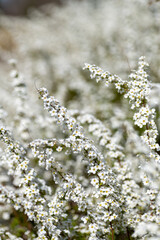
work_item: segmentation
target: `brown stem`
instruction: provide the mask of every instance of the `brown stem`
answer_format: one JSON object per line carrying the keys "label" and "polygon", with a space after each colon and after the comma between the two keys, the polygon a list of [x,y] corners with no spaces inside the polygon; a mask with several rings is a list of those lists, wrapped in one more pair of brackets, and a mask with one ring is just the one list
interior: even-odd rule
{"label": "brown stem", "polygon": [[118,157],[118,162],[121,168],[122,168],[122,165],[120,159]]}
{"label": "brown stem", "polygon": [[112,226],[112,223],[110,223],[111,231],[112,236],[112,240],[114,240],[114,230]]}

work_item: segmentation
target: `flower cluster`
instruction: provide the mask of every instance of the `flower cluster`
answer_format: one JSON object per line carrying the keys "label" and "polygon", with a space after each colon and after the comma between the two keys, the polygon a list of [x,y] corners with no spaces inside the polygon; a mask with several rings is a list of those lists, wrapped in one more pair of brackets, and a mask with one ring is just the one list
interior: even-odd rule
{"label": "flower cluster", "polygon": [[[96,82],[104,81],[106,86],[110,83],[114,83],[116,88],[119,93],[124,94],[124,98],[129,98],[129,102],[132,104],[130,108],[138,111],[135,112],[133,117],[135,125],[141,128],[146,126],[146,129],[143,134],[142,138],[151,150],[159,151],[160,147],[158,143],[156,143],[158,132],[155,122],[155,109],[151,109],[148,102],[151,86],[149,80],[147,79],[148,75],[146,71],[146,66],[147,68],[149,63],[145,62],[145,57],[141,56],[139,60],[139,66],[138,70],[133,73],[129,74],[129,80],[122,80],[119,76],[111,74],[107,71],[103,71],[101,68],[94,65],[86,64],[85,65],[84,69],[88,69],[91,73],[91,78],[96,78]],[[159,155],[151,151],[151,155],[157,160],[155,161],[160,161]]]}
{"label": "flower cluster", "polygon": [[[1,66],[0,111],[0,240],[24,239],[33,240],[81,240],[104,240],[109,239],[160,240],[160,171],[159,122],[160,110],[159,85],[158,81],[160,74],[158,66],[159,60],[159,3],[135,0],[131,1],[123,0],[121,2],[105,0],[93,1],[70,1],[62,7],[46,6],[40,10],[31,10],[27,18],[20,19],[0,16],[0,48],[2,53],[0,57]],[[2,48],[2,34],[8,34],[13,42],[11,55],[8,48]],[[96,65],[85,64],[85,68],[89,69],[91,78],[86,71],[82,71],[81,65],[84,61],[96,63]],[[10,81],[6,81],[8,77],[8,60],[14,56],[19,61],[9,60],[11,67]],[[140,57],[136,70],[137,56],[141,56],[143,51],[151,64],[150,68],[144,57]],[[112,72],[102,70],[104,65]],[[18,71],[23,68],[23,75]],[[117,71],[118,75],[110,73]],[[102,68],[96,66],[101,64]]]}
{"label": "flower cluster", "polygon": [[[46,88],[41,88],[37,91],[44,103],[44,107],[53,119],[52,123],[62,130],[61,138],[54,138],[36,139],[30,142],[23,138],[23,131],[19,132],[22,142],[15,140],[10,128],[6,126],[5,118],[6,114],[1,108],[1,119],[0,138],[3,143],[1,153],[1,168],[5,170],[7,175],[12,177],[13,181],[8,178],[5,184],[0,184],[0,200],[5,209],[5,203],[12,207],[17,212],[22,212],[27,218],[32,228],[25,227],[24,234],[30,239],[60,239],[77,238],[80,236],[84,239],[92,239],[102,240],[110,237],[114,240],[114,235],[122,234],[129,239],[132,233],[133,240],[146,235],[150,240],[153,237],[158,237],[160,217],[159,212],[159,182],[158,173],[160,169],[156,162],[159,148],[152,148],[149,142],[146,148],[129,121],[124,124],[128,136],[126,136],[129,142],[125,145],[121,145],[121,141],[116,142],[111,129],[107,128],[105,124],[91,114],[76,110],[72,110],[68,111],[55,97],[50,96]],[[155,124],[155,110],[150,108],[148,95],[151,85],[147,79],[147,72],[144,70],[147,64],[141,56],[138,71],[129,76],[129,81],[122,80],[117,76],[104,71],[98,67],[86,64],[86,66],[91,72],[91,77],[95,77],[100,81],[104,81],[108,84],[113,82],[120,93],[130,100],[132,107],[136,112],[133,116],[133,122],[137,122],[136,113],[140,118],[147,117],[143,138],[147,132],[149,137],[154,129],[158,131]],[[10,233],[8,228],[2,227],[1,232],[2,239],[9,236],[9,239],[14,239],[14,231]],[[74,165],[79,163],[81,170],[77,171],[70,164]],[[138,141],[144,145],[140,151],[135,143]],[[27,116],[26,112],[20,116],[22,122]],[[21,106],[25,106],[28,102],[20,100]],[[153,225],[155,231],[150,231],[148,226]],[[17,80],[18,72],[12,76]],[[130,149],[128,145],[134,146],[135,150]],[[144,82],[148,87],[148,91],[144,86]],[[143,232],[139,231],[143,225]],[[133,136],[130,141],[129,136]],[[36,227],[36,231],[31,229]],[[137,103],[139,98],[139,106]],[[151,126],[150,122],[154,122]],[[156,143],[156,136],[154,140]]]}

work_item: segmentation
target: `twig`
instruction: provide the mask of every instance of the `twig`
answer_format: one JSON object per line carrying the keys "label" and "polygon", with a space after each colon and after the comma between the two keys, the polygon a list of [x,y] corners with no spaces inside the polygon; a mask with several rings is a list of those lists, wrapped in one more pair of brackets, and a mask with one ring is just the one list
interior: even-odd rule
{"label": "twig", "polygon": [[111,228],[112,240],[114,240],[114,230],[112,226],[112,223],[110,223]]}

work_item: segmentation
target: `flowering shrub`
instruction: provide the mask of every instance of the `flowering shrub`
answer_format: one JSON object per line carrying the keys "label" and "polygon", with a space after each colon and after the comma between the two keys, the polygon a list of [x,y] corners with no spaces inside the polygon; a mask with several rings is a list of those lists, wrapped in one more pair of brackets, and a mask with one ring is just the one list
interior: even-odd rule
{"label": "flowering shrub", "polygon": [[138,69],[130,74],[128,80],[124,80],[117,76],[94,65],[86,64],[84,68],[90,70],[90,77],[107,86],[113,84],[120,96],[128,99],[131,107],[130,113],[131,117],[123,122],[123,131],[121,126],[119,131],[112,127],[108,128],[104,122],[90,113],[78,110],[67,110],[55,97],[51,96],[46,88],[38,88],[37,91],[40,98],[43,102],[46,116],[40,108],[37,117],[30,110],[36,108],[28,97],[25,83],[23,77],[17,69],[15,60],[10,61],[13,68],[11,75],[15,101],[15,116],[10,125],[7,120],[7,114],[1,107],[0,116],[1,161],[0,198],[1,206],[0,213],[2,217],[0,232],[1,239],[79,239],[99,240],[104,239],[160,239],[160,215],[159,211],[160,199],[159,191],[160,149],[158,142],[158,130],[156,124],[159,112],[150,106],[150,95],[152,84],[149,79],[148,70],[148,64],[142,56],[138,63]]}
{"label": "flowering shrub", "polygon": [[[158,133],[160,128],[160,101],[159,94],[160,86],[159,82],[160,74],[159,30],[160,22],[160,3],[155,1],[133,0],[112,1],[108,0],[87,0],[82,2],[70,1],[61,8],[50,5],[44,9],[31,11],[26,19],[13,18],[0,15],[0,64],[1,85],[0,93],[0,109],[0,239],[70,239],[74,240],[97,239],[125,240],[146,239],[152,240],[160,240],[159,213],[160,198],[159,193],[160,182],[159,175],[159,168],[160,138]],[[7,60],[14,57],[18,60],[18,64],[13,60],[9,61],[12,67],[10,79],[8,75],[9,68]],[[81,65],[86,61],[97,65],[85,64],[84,68],[89,70],[91,78],[87,70],[83,71]],[[144,57],[140,58],[137,66],[137,57],[145,54],[150,64],[150,68]],[[106,65],[110,72],[102,70]],[[18,68],[22,70],[25,77],[19,72]],[[44,85],[47,89],[38,87]],[[118,75],[110,74],[115,71]]]}

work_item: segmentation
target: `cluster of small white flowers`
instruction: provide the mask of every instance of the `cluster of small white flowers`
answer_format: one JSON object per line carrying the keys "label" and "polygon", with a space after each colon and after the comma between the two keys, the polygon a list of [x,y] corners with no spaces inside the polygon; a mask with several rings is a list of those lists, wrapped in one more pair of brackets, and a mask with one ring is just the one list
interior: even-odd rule
{"label": "cluster of small white flowers", "polygon": [[[159,62],[159,27],[160,23],[159,10],[159,3],[137,0],[130,1],[126,0],[118,1],[103,0],[97,1],[70,1],[61,8],[50,5],[39,11],[32,11],[27,19],[13,18],[0,15],[0,46],[1,54],[0,58],[1,66],[0,70],[1,78],[0,101],[7,113],[0,107],[0,227],[0,239],[56,240],[79,239],[99,240],[119,238],[123,239],[146,240],[160,239],[160,190],[159,177],[160,167],[155,161],[159,161],[159,152],[158,137],[160,104],[158,83],[151,84],[148,80],[148,65],[143,56],[140,60],[138,70],[131,73],[128,80],[124,80],[130,68],[135,68],[138,57],[143,51],[151,63],[151,75],[154,82],[158,81],[160,75]],[[104,81],[107,88],[90,80],[80,66],[84,61],[93,62],[102,66],[107,65],[110,71],[119,73],[123,79],[95,66],[85,65],[90,69],[92,78],[96,77],[98,81]],[[7,61],[10,54],[3,46],[10,43],[9,38],[14,42],[12,52],[20,64],[11,59],[10,63],[13,67],[11,74],[13,95],[9,86]],[[40,89],[40,93],[44,101],[45,108],[51,113],[49,117],[42,109],[41,104],[39,105],[34,82],[39,86],[45,86],[55,98],[49,95],[45,89]],[[132,113],[125,99],[121,98],[117,91],[125,96],[131,103]],[[17,71],[17,66],[21,68],[27,82],[27,89],[23,76]],[[7,42],[3,41],[3,32],[8,35]],[[21,221],[24,213],[25,223]],[[17,225],[22,226],[19,233]],[[133,126],[132,115],[136,127]],[[27,95],[28,88],[30,96]],[[75,109],[70,111],[66,109]]]}
{"label": "cluster of small white flowers", "polygon": [[[53,221],[47,219],[51,218],[50,217],[47,210],[45,206],[46,198],[41,196],[41,191],[45,191],[45,192],[50,194],[50,188],[47,187],[41,179],[37,178],[35,170],[27,167],[29,162],[25,155],[26,154],[24,149],[10,137],[10,132],[3,128],[0,129],[1,137],[7,145],[7,157],[4,161],[4,165],[8,162],[8,166],[9,174],[13,176],[19,177],[19,181],[18,181],[21,192],[15,196],[12,191],[8,191],[2,187],[1,189],[2,199],[6,198],[10,202],[14,202],[14,207],[16,210],[20,209],[24,209],[25,215],[26,213],[30,221],[34,221],[42,226],[42,228],[47,228],[50,233],[56,232],[56,226],[54,226]],[[43,235],[44,239],[47,239],[47,235],[46,231],[43,231]],[[38,235],[40,235],[40,240],[42,236],[42,232],[38,230]]]}
{"label": "cluster of small white flowers", "polygon": [[[115,143],[112,139],[111,135],[111,131],[107,128],[105,126],[100,120],[95,118],[93,115],[89,114],[79,114],[78,121],[80,121],[81,124],[87,124],[88,126],[88,131],[94,135],[98,141],[98,145],[103,147],[101,149],[105,157],[105,159],[109,160],[109,159],[114,161],[115,159],[118,161],[122,161],[124,157],[124,155],[122,152],[123,148]],[[103,148],[106,148],[106,152],[104,151],[105,149]]]}
{"label": "cluster of small white flowers", "polygon": [[[91,73],[91,78],[95,77],[97,81],[104,81],[108,83],[113,82],[120,93],[123,93],[125,98],[129,98],[132,104],[131,108],[139,111],[134,114],[133,119],[137,125],[141,128],[146,125],[146,129],[143,134],[142,138],[147,145],[150,149],[150,153],[149,157],[154,160],[159,161],[160,157],[157,152],[160,148],[157,142],[156,144],[158,132],[155,122],[155,109],[150,109],[149,104],[149,95],[151,87],[151,83],[147,79],[148,75],[146,71],[146,67],[148,67],[148,63],[145,62],[145,58],[141,57],[139,61],[139,66],[138,71],[129,75],[130,81],[125,81],[121,80],[118,76],[112,75],[108,72],[104,72],[103,70],[98,67],[94,65],[85,64],[85,68],[89,69]],[[126,170],[123,172],[124,163],[120,165],[117,163],[116,169],[119,173],[118,178],[123,180],[122,186],[122,190],[125,201],[127,206],[125,210],[126,218],[128,218],[128,224],[133,228],[137,229],[134,236],[140,236],[144,235],[138,234],[139,222],[143,223],[143,220],[146,224],[146,228],[148,223],[153,222],[156,228],[158,229],[158,225],[155,225],[160,223],[159,214],[157,210],[159,205],[157,187],[151,178],[146,175],[144,170],[141,176],[144,186],[146,186],[146,192],[139,194],[139,187],[133,179],[131,173],[125,175]],[[135,210],[135,205],[141,208],[145,208],[148,200],[149,211],[143,214],[138,213],[137,208]],[[146,232],[146,236],[155,235],[150,233]],[[129,169],[126,164],[127,173]],[[148,199],[146,193],[151,197]],[[144,206],[144,200],[146,201]],[[125,177],[127,179],[124,181]],[[137,190],[135,193],[135,188]]]}
{"label": "cluster of small white flowers", "polygon": [[[128,90],[127,94],[124,95],[124,97],[129,98],[133,105],[130,107],[139,111],[134,114],[133,118],[135,122],[135,124],[141,128],[145,125],[146,129],[143,134],[142,138],[147,145],[152,149],[158,151],[160,150],[160,146],[156,142],[158,134],[158,131],[155,122],[155,109],[150,109],[149,105],[148,104],[149,96],[151,89],[151,84],[148,79],[148,75],[146,71],[148,66],[149,66],[147,62],[145,62],[145,57],[140,57],[139,62],[139,66],[138,70],[134,73],[130,74],[129,78],[131,80],[128,84]],[[156,161],[160,160],[159,156],[154,154]]]}
{"label": "cluster of small white flowers", "polygon": [[[125,98],[129,98],[131,104],[131,109],[136,109],[137,111],[133,117],[135,124],[141,128],[145,126],[146,128],[142,137],[144,141],[149,147],[152,150],[159,151],[160,147],[158,143],[156,143],[158,132],[155,122],[155,109],[150,109],[149,104],[149,95],[151,87],[151,84],[148,79],[148,75],[146,71],[147,67],[149,66],[147,62],[145,62],[145,57],[139,57],[139,65],[138,70],[133,73],[129,74],[129,81],[123,80],[119,77],[117,75],[113,75],[107,71],[103,71],[101,68],[94,65],[86,64],[85,65],[84,69],[88,69],[91,73],[91,78],[96,78],[97,81],[103,81],[107,87],[109,83],[113,82],[118,92],[123,93]],[[159,155],[155,152],[151,152],[151,157],[155,158],[156,161],[160,161]]]}
{"label": "cluster of small white flowers", "polygon": [[[79,210],[85,209],[88,205],[86,200],[87,198],[87,194],[84,190],[82,186],[78,183],[72,175],[66,172],[61,164],[55,160],[55,159],[52,155],[54,150],[59,152],[59,148],[64,149],[69,148],[70,146],[69,142],[62,139],[60,140],[53,139],[47,140],[45,140],[38,139],[30,143],[31,148],[32,148],[33,155],[39,159],[39,166],[42,166],[46,168],[46,170],[50,170],[52,174],[54,182],[57,184],[61,184],[61,193],[60,195],[62,199],[71,200],[77,203],[79,208]],[[58,206],[61,207],[61,205]]]}
{"label": "cluster of small white flowers", "polygon": [[[97,217],[92,212],[92,217],[94,220],[97,219],[103,230],[103,232],[107,230],[105,224],[110,223],[116,219],[117,215],[116,214],[113,218],[112,213],[121,211],[120,209],[121,199],[119,195],[121,191],[120,188],[120,184],[116,181],[116,177],[111,169],[106,166],[103,156],[93,144],[83,133],[83,129],[77,122],[74,117],[69,117],[67,110],[63,107],[61,107],[58,101],[52,97],[49,96],[47,90],[43,88],[38,90],[44,102],[44,106],[50,113],[51,115],[54,110],[54,116],[57,120],[57,124],[61,124],[63,127],[63,129],[69,130],[71,134],[66,140],[68,146],[72,149],[75,154],[79,152],[84,155],[85,159],[89,160],[88,165],[88,174],[95,176],[91,178],[91,183],[96,189],[96,191],[93,191],[93,197],[97,199],[107,197],[106,201],[97,202],[98,206],[103,206],[97,208],[96,211]],[[71,129],[70,122],[75,122]],[[65,145],[65,141],[61,139],[61,143]],[[114,151],[117,146],[112,145]],[[63,112],[63,116],[59,113]],[[55,146],[56,150],[59,147]],[[101,214],[104,217],[100,218]],[[108,212],[108,215],[105,213]],[[110,224],[109,226],[110,230]]]}
{"label": "cluster of small white flowers", "polygon": [[[24,211],[30,221],[35,222],[37,229],[37,240],[43,239],[47,240],[49,235],[52,239],[61,239],[61,236],[70,237],[74,233],[83,231],[88,237],[91,240],[95,239],[99,240],[111,234],[113,240],[114,232],[118,234],[122,229],[130,236],[130,229],[136,229],[134,236],[139,236],[139,224],[145,222],[145,227],[152,222],[156,228],[160,221],[159,206],[158,182],[153,182],[152,177],[145,168],[143,172],[140,167],[141,178],[137,181],[129,163],[121,146],[115,143],[112,137],[111,131],[99,120],[90,114],[85,114],[78,111],[68,111],[65,107],[61,106],[58,100],[48,94],[47,89],[41,87],[38,91],[44,103],[44,109],[48,110],[50,114],[55,120],[56,123],[62,127],[62,131],[67,137],[60,139],[55,138],[49,139],[37,139],[29,143],[25,148],[19,142],[14,140],[10,130],[5,127],[4,117],[1,118],[0,138],[5,143],[6,147],[1,157],[2,166],[7,165],[8,174],[14,178],[15,183],[12,184],[11,189],[0,185],[0,200],[3,205],[6,202],[13,205],[16,211]],[[67,172],[65,168],[56,158],[56,154],[63,154],[67,156],[73,153],[76,156],[81,154],[86,166],[85,173],[89,178],[90,185],[86,187],[79,183],[76,178],[71,172]],[[92,67],[91,71],[93,76],[99,76],[98,80],[103,80],[111,82],[121,82],[121,93],[128,94],[129,90],[132,86],[123,81],[117,76],[112,76],[108,71],[105,75],[106,79],[101,76],[103,72],[96,67]],[[82,214],[79,229],[75,226],[74,230],[68,229],[68,212],[71,207],[70,202],[74,203]],[[51,173],[56,189],[48,185],[44,179],[39,177],[42,169]],[[29,166],[31,156],[27,153],[31,148],[33,156],[37,161],[38,170]],[[148,104],[140,108],[141,105],[135,107],[144,115],[151,111]],[[90,138],[85,136],[84,129],[82,125],[88,128],[88,132],[96,138],[95,144]],[[148,117],[152,118],[151,113],[149,113]],[[154,234],[146,232],[149,236]],[[140,184],[145,186],[141,189]],[[106,163],[112,166],[111,169]],[[18,186],[19,191],[15,190]],[[72,210],[75,214],[76,210]]]}

